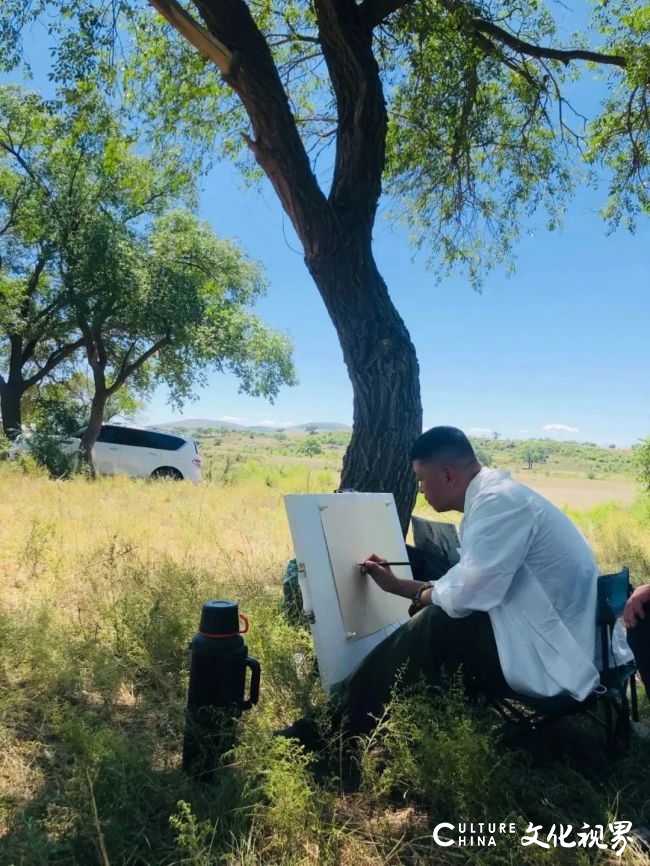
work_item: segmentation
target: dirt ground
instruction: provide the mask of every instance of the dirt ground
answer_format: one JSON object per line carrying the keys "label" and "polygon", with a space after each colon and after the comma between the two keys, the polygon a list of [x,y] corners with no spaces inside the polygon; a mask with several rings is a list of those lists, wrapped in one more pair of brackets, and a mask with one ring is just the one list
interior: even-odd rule
{"label": "dirt ground", "polygon": [[620,479],[589,479],[585,477],[576,477],[548,476],[539,473],[525,472],[513,473],[513,477],[537,491],[559,507],[567,506],[573,509],[584,510],[606,502],[616,501],[625,504],[631,504],[639,493],[639,485],[632,480]]}

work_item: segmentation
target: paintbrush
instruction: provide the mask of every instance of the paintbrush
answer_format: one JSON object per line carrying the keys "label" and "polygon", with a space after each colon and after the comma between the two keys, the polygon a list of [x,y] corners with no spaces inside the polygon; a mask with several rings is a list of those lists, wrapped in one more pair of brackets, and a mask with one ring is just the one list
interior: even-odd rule
{"label": "paintbrush", "polygon": [[[380,565],[392,567],[393,566],[409,566],[412,564],[408,561],[403,562],[386,562],[376,563]],[[360,569],[362,573],[367,573],[368,570],[364,563],[358,563],[357,565]]]}

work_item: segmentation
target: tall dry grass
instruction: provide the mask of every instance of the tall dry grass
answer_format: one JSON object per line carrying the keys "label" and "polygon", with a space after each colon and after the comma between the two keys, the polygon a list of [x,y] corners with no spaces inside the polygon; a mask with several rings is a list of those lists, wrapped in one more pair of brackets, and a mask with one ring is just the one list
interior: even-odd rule
{"label": "tall dry grass", "polygon": [[[468,707],[453,694],[436,706],[419,698],[397,698],[392,715],[374,740],[360,745],[355,793],[343,789],[336,748],[326,769],[318,772],[297,748],[271,739],[268,732],[324,699],[313,679],[313,657],[309,633],[288,623],[279,609],[280,580],[292,547],[282,504],[283,492],[330,492],[337,482],[330,471],[290,465],[271,470],[259,460],[221,467],[207,484],[153,483],[124,478],[57,482],[6,464],[0,465],[0,865],[149,866],[240,864],[421,864],[592,863],[592,852],[523,848],[511,839],[494,852],[432,847],[430,827],[456,810],[459,820],[517,820],[525,831],[526,823],[608,823],[618,817],[641,821],[650,801],[650,761],[636,746],[625,759],[610,766],[590,740],[582,765],[575,756],[545,765],[538,754],[506,752],[495,747],[495,725],[485,713]],[[189,660],[186,643],[196,629],[201,602],[214,597],[234,598],[251,617],[249,649],[262,663],[262,700],[241,724],[239,749],[209,789],[196,784],[179,770]],[[608,505],[574,516],[595,544],[603,567],[629,561],[636,577],[645,576],[650,549],[647,502],[632,509]],[[641,863],[630,848],[620,862],[613,853],[598,852],[600,862]]]}
{"label": "tall dry grass", "polygon": [[226,486],[159,483],[122,477],[100,478],[92,485],[82,478],[55,482],[40,474],[23,473],[8,464],[0,465],[0,524],[3,542],[0,548],[0,589],[4,605],[26,605],[43,601],[68,606],[83,596],[96,571],[109,559],[137,560],[149,567],[168,559],[188,570],[195,569],[209,586],[211,576],[218,585],[244,580],[259,584],[275,584],[291,551],[291,542],[282,506],[282,490],[253,482]]}

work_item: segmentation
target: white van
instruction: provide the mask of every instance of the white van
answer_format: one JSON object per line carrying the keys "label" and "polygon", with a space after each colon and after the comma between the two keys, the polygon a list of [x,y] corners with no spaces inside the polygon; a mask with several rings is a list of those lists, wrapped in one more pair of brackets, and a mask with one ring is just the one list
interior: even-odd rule
{"label": "white van", "polygon": [[[93,448],[93,461],[96,471],[101,474],[126,474],[137,477],[166,478],[180,480],[201,481],[201,461],[197,440],[172,433],[148,428],[114,424],[104,424]],[[65,440],[64,449],[70,453],[78,449],[85,427]]]}

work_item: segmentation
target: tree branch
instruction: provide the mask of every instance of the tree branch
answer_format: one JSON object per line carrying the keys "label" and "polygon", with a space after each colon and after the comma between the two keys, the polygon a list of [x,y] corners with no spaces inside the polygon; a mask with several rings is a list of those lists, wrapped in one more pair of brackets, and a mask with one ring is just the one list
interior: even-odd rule
{"label": "tree branch", "polygon": [[99,364],[104,371],[108,363],[108,358],[103,337],[99,329],[93,329],[93,339],[95,344]]}
{"label": "tree branch", "polygon": [[24,382],[26,390],[39,382],[43,379],[62,361],[83,346],[84,342],[83,338],[79,338],[78,340],[56,350],[51,354],[43,367],[38,370],[35,374]]}
{"label": "tree branch", "polygon": [[503,28],[486,19],[476,18],[471,21],[474,28],[477,32],[491,35],[496,39],[514,50],[531,57],[558,60],[566,65],[575,60],[582,60],[607,65],[614,65],[623,68],[627,65],[626,58],[620,55],[605,54],[598,52],[579,49],[557,49],[541,46],[526,42]]}
{"label": "tree branch", "polygon": [[360,220],[367,232],[371,232],[381,188],[381,182],[385,161],[385,149],[387,126],[387,115],[379,70],[372,48],[372,32],[364,24],[354,0],[314,0],[321,44],[335,95],[338,121],[336,155],[332,187],[329,198],[340,216],[350,216],[358,226]]}
{"label": "tree branch", "polygon": [[131,344],[124,355],[117,377],[119,379],[123,372],[127,368],[129,358],[131,354],[135,348],[137,344],[137,337]]}
{"label": "tree branch", "polygon": [[107,395],[111,396],[121,387],[128,377],[140,367],[165,345],[171,345],[171,338],[165,337],[154,344],[135,361],[122,370],[111,386],[106,391]]}
{"label": "tree branch", "polygon": [[23,193],[23,189],[19,187],[15,192],[11,202],[6,208],[7,212],[7,218],[4,224],[0,228],[0,236],[4,235],[14,224]]}
{"label": "tree branch", "polygon": [[0,140],[0,149],[4,150],[9,156],[16,160],[26,173],[30,180],[39,185],[44,189],[49,198],[53,197],[51,191],[45,182],[39,177],[35,173],[27,161],[18,150],[14,147],[13,142],[9,134],[6,130],[1,130],[7,135],[8,143]]}
{"label": "tree branch", "polygon": [[[307,254],[318,245],[322,233],[323,221],[331,218],[331,211],[314,175],[285,91],[267,41],[259,29],[244,0],[192,0],[208,30],[231,54],[230,65],[223,78],[238,95],[249,117],[254,135],[244,135],[244,139],[273,186],[300,239]],[[189,37],[177,27],[185,39]]]}
{"label": "tree branch", "polygon": [[365,0],[360,7],[360,14],[365,27],[370,30],[377,26],[393,13],[413,2],[413,0]]}
{"label": "tree branch", "polygon": [[224,77],[230,74],[232,61],[232,53],[222,42],[202,27],[174,0],[148,0],[151,6],[155,8],[171,25],[174,29],[196,48],[205,58],[212,61],[219,69]]}

